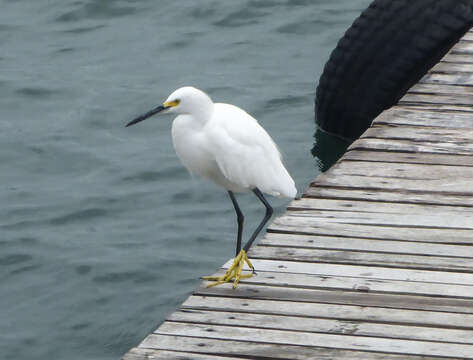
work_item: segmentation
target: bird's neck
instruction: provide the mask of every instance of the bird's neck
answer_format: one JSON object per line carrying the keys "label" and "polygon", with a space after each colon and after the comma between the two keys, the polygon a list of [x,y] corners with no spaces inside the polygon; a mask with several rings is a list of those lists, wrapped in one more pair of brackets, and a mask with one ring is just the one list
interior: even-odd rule
{"label": "bird's neck", "polygon": [[196,106],[194,106],[193,110],[188,114],[191,116],[200,124],[198,125],[204,126],[211,118],[213,114],[214,109],[214,105],[212,101],[208,103],[203,103]]}

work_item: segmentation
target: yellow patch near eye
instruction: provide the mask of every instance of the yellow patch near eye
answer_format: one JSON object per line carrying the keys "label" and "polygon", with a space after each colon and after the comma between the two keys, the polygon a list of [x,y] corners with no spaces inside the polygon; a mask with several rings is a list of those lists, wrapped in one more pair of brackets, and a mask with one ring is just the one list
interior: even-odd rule
{"label": "yellow patch near eye", "polygon": [[173,100],[175,101],[164,102],[163,106],[166,107],[173,107],[177,106],[180,102],[180,100]]}

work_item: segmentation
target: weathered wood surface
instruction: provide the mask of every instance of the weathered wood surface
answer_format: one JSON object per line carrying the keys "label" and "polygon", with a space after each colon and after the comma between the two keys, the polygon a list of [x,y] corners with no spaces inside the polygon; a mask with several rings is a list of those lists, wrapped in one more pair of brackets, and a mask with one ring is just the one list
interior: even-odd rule
{"label": "weathered wood surface", "polygon": [[408,326],[444,327],[447,323],[451,329],[471,329],[473,325],[473,314],[465,314],[422,310],[414,310],[377,307],[322,303],[314,303],[299,301],[296,307],[294,301],[254,299],[250,301],[246,298],[226,298],[194,295],[188,298],[181,308],[186,311],[210,310],[230,312],[238,308],[238,313],[268,314],[301,318],[310,317],[360,322],[362,321],[371,324],[400,324]]}
{"label": "weathered wood surface", "polygon": [[[411,191],[406,191],[395,189],[372,189],[368,188],[362,189],[355,188],[325,187],[319,187],[311,186],[305,193],[306,196],[315,198],[322,197],[340,199],[346,199],[394,203],[399,203],[433,205],[452,205],[466,207],[473,207],[473,197],[446,193],[436,193],[435,196],[430,192],[426,191],[425,192],[419,191],[415,192]],[[453,238],[458,237],[454,234],[450,234]],[[471,236],[467,237],[471,244]]]}
{"label": "weathered wood surface", "polygon": [[437,244],[430,242],[388,241],[390,240],[378,241],[384,239],[349,238],[337,236],[328,236],[288,234],[269,233],[259,244],[263,246],[275,246],[291,248],[336,250],[378,253],[386,254],[409,255],[440,256],[447,257],[449,256],[471,258],[473,251],[472,246],[466,246],[447,244]]}
{"label": "weathered wood surface", "polygon": [[[250,250],[249,256],[257,270],[257,275],[242,281],[236,291],[228,284],[207,289],[204,281],[176,312],[138,346],[125,355],[125,360],[162,359],[322,359],[394,360],[473,359],[473,32],[469,32],[420,82],[411,88],[398,105],[380,115],[360,139],[354,142],[340,161],[311,184],[302,198],[291,202],[286,213],[273,220],[262,240]],[[222,274],[231,260],[215,273]]]}
{"label": "weathered wood surface", "polygon": [[[232,359],[231,355],[236,355],[240,359],[284,359],[299,360],[314,359],[314,353],[317,360],[376,360],[380,359],[387,360],[438,360],[438,357],[431,357],[404,355],[398,355],[382,353],[374,353],[363,351],[357,351],[333,348],[310,346],[305,346],[286,344],[280,344],[273,342],[266,343],[259,341],[243,341],[231,340],[222,338],[216,339],[209,337],[185,337],[181,335],[169,335],[153,334],[148,336],[142,344],[139,350],[143,355],[140,357],[135,356],[136,350],[129,356],[128,355],[123,359],[130,360],[154,359],[155,356],[160,356],[161,352],[153,349],[164,349],[186,351],[185,357],[183,357],[181,352],[166,352],[174,357],[165,358],[171,360],[186,360],[199,359],[196,354],[206,354],[203,358],[212,360],[215,354],[221,354]],[[158,360],[163,358],[157,357]]]}
{"label": "weathered wood surface", "polygon": [[[387,309],[401,309],[450,312],[462,314],[469,314],[473,313],[473,300],[448,297],[434,297],[415,295],[402,295],[390,293],[381,293],[365,291],[369,289],[347,289],[347,291],[335,291],[329,288],[324,289],[310,288],[290,288],[255,284],[243,283],[238,287],[239,291],[235,292],[231,287],[211,288],[207,288],[203,286],[195,290],[195,295],[231,298],[237,297],[251,300],[256,299],[274,300],[275,299],[294,302],[294,306],[298,306],[302,302],[329,304],[345,304],[356,305],[366,307],[377,307]],[[449,328],[449,322],[444,325]],[[243,308],[239,308],[234,311],[239,311]]]}
{"label": "weathered wood surface", "polygon": [[473,344],[473,338],[470,330],[448,329],[441,329],[411,325],[396,325],[388,323],[376,323],[366,322],[362,320],[328,319],[319,318],[317,314],[309,314],[302,317],[298,316],[287,316],[246,312],[235,313],[233,309],[229,311],[212,309],[208,310],[189,310],[183,309],[172,314],[168,320],[175,322],[252,327],[267,329],[287,329],[317,333],[338,334],[350,334],[364,336],[384,337],[398,339],[405,339],[456,343]]}
{"label": "weathered wood surface", "polygon": [[413,105],[406,106],[398,105],[382,113],[374,120],[373,124],[378,125],[392,125],[415,126],[427,126],[441,128],[459,128],[468,129],[465,131],[471,131],[471,117],[473,110],[471,107],[452,107],[449,109],[430,108]]}
{"label": "weathered wood surface", "polygon": [[347,334],[340,335],[289,330],[262,329],[258,327],[235,326],[191,323],[192,324],[180,322],[167,321],[156,330],[156,334],[171,335],[179,335],[218,339],[229,339],[243,341],[253,341],[258,338],[259,342],[282,344],[288,344],[306,346],[312,346],[369,351],[377,351],[385,353],[447,357],[467,358],[473,354],[473,345],[468,344],[410,340],[363,336]]}
{"label": "weathered wood surface", "polygon": [[470,54],[466,54],[450,53],[441,60],[444,63],[448,63],[467,64],[473,64],[473,59]]}

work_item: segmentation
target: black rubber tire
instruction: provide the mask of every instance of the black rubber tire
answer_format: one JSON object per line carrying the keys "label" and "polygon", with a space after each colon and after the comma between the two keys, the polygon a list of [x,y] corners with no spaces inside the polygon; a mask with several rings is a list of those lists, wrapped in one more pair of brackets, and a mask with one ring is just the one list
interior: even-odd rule
{"label": "black rubber tire", "polygon": [[316,122],[320,129],[350,141],[358,138],[370,125],[372,121],[378,114],[394,105],[428,70],[440,60],[448,51],[473,25],[473,0],[374,0],[347,31],[334,50],[325,66],[317,88],[315,102]]}

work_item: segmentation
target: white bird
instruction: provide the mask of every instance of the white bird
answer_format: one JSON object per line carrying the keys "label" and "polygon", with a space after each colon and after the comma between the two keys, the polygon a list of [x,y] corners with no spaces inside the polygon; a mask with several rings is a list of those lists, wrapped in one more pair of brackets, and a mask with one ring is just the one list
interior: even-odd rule
{"label": "white bird", "polygon": [[[274,141],[252,116],[234,105],[222,103],[214,103],[206,93],[193,87],[182,87],[173,92],[163,104],[129,122],[126,126],[138,123],[158,113],[177,113],[172,125],[172,139],[175,150],[181,162],[190,172],[211,180],[227,190],[236,212],[238,226],[236,256],[230,269],[222,276],[209,276],[202,279],[215,281],[208,286],[213,286],[234,280],[233,288],[236,288],[240,279],[251,277],[255,269],[246,254],[259,233],[272,215],[273,209],[262,194],[264,193],[276,196],[294,198],[296,194],[296,188],[293,180],[281,161],[281,155]],[[244,218],[233,192],[247,192],[251,190],[266,207],[265,217],[241,250],[241,242]],[[245,261],[253,272],[243,276],[242,271]]]}

